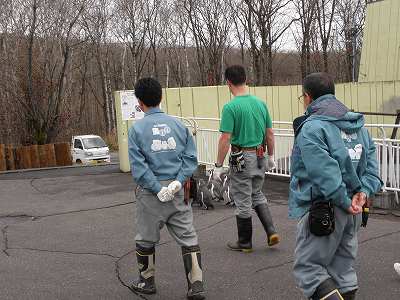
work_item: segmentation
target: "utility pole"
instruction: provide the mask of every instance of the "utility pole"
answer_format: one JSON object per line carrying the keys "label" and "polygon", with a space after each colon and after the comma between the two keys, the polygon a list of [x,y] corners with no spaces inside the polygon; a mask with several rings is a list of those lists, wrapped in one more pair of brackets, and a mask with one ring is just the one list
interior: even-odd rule
{"label": "utility pole", "polygon": [[351,30],[352,44],[352,82],[355,82],[356,80],[356,54],[357,38],[358,32],[355,21],[355,15],[353,12],[352,26]]}
{"label": "utility pole", "polygon": [[353,44],[352,49],[352,82],[353,82],[357,81],[355,80],[356,76],[355,74],[356,54],[356,39],[357,35],[356,34],[356,30],[354,26],[352,29]]}

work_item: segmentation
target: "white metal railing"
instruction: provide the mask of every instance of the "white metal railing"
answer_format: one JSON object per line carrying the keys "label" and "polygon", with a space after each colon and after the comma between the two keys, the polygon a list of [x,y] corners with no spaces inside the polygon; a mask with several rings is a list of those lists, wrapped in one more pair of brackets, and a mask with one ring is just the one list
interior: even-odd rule
{"label": "white metal railing", "polygon": [[[393,139],[387,138],[386,129],[400,128],[400,125],[382,124],[366,124],[365,126],[371,131],[377,132],[379,135],[373,138],[376,145],[377,153],[377,158],[379,165],[379,173],[384,184],[384,190],[400,192],[400,139]],[[220,119],[216,118],[183,118],[179,117],[187,126],[191,128],[195,139],[198,151],[198,159],[200,163],[212,166],[217,158],[218,144],[220,133],[218,129]],[[275,150],[274,154],[277,165],[276,169],[266,173],[273,176],[290,177],[291,152],[293,147],[294,135],[291,122],[275,121],[273,123],[275,139]],[[209,123],[207,126],[199,125],[203,122]],[[227,166],[227,160],[224,165]]]}

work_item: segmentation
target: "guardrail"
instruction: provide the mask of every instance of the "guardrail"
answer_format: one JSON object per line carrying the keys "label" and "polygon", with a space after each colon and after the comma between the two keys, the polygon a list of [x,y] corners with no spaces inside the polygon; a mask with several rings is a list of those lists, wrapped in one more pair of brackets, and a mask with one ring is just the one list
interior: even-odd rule
{"label": "guardrail", "polygon": [[[400,125],[382,124],[366,124],[365,126],[372,132],[377,132],[379,135],[373,138],[377,149],[377,159],[379,163],[379,173],[384,184],[383,191],[391,191],[400,192],[400,139],[387,138],[386,129],[391,129],[400,128]],[[183,120],[191,130],[195,138],[198,151],[198,159],[200,163],[213,166],[218,153],[218,142],[220,134],[218,128],[220,119],[216,118],[184,118],[178,117]],[[273,123],[275,139],[275,157],[277,165],[276,169],[266,173],[273,176],[290,177],[290,171],[291,155],[294,139],[294,135],[291,122],[275,121]],[[227,160],[224,165],[227,166]],[[396,201],[399,202],[397,196]]]}

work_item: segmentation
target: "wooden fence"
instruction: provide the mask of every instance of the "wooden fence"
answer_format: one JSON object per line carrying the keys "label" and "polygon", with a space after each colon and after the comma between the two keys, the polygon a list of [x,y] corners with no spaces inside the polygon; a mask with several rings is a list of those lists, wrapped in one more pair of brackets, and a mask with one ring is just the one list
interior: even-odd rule
{"label": "wooden fence", "polygon": [[69,143],[60,143],[56,144],[35,145],[25,146],[17,146],[0,144],[0,171],[14,170],[21,169],[43,168],[72,165],[72,158],[70,152],[70,147]]}

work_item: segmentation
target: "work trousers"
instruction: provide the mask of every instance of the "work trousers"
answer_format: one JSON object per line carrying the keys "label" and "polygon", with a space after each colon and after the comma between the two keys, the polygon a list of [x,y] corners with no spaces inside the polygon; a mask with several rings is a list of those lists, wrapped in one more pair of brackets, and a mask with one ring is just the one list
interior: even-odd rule
{"label": "work trousers", "polygon": [[293,272],[298,285],[307,297],[311,297],[321,283],[330,278],[334,280],[340,292],[344,293],[358,288],[356,272],[354,268],[355,259],[357,255],[358,245],[357,233],[360,227],[362,219],[361,214],[354,216],[349,214],[341,208],[335,207],[335,231],[328,236],[319,237],[312,234],[309,229],[308,218],[308,213],[301,218],[297,226],[297,236],[296,240],[294,268]]}
{"label": "work trousers", "polygon": [[245,162],[245,168],[240,172],[230,172],[230,188],[231,196],[235,203],[236,207],[235,214],[241,218],[247,218],[251,217],[252,209],[261,204],[267,204],[267,200],[262,191],[265,176],[266,164],[265,158],[261,158],[261,168],[258,168],[257,156],[255,151],[245,151],[243,154]]}
{"label": "work trousers", "polygon": [[[179,245],[188,247],[198,245],[198,238],[193,223],[193,215],[191,205],[184,202],[184,192],[183,188],[177,193],[172,201],[166,202],[162,202],[158,199],[157,195],[149,191],[138,186],[136,190],[136,243],[145,248],[152,248],[160,241],[160,231],[165,225],[171,235]],[[167,186],[172,181],[162,181],[160,185]]]}

